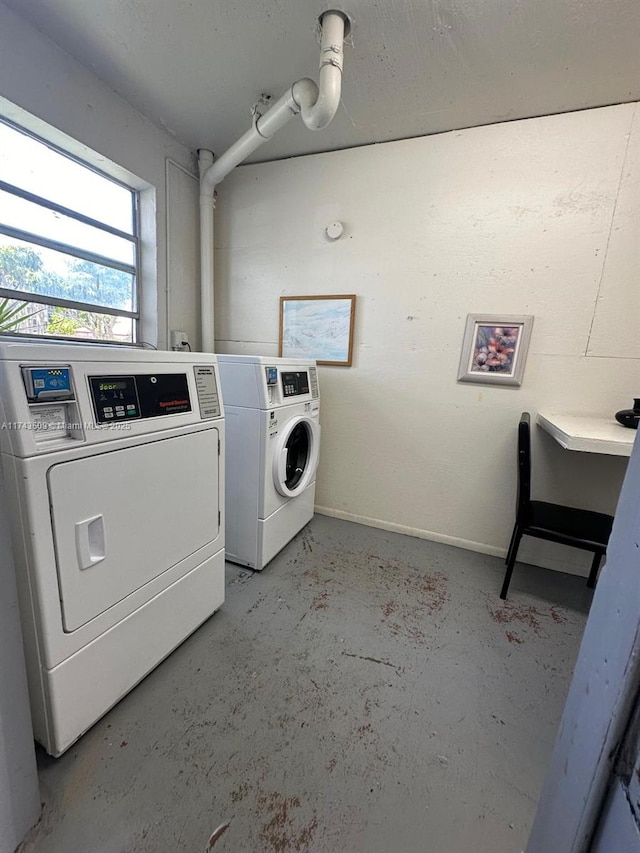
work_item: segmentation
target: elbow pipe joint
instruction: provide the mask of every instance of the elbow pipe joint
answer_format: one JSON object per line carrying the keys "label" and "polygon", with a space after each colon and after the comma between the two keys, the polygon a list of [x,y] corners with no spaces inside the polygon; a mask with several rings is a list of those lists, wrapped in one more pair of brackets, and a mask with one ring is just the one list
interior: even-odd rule
{"label": "elbow pipe joint", "polygon": [[320,22],[322,29],[320,59],[320,79],[318,88],[312,81],[305,79],[297,82],[292,89],[293,97],[300,106],[303,122],[310,130],[319,130],[325,128],[332,120],[339,106],[342,86],[343,52],[343,45],[345,34],[350,28],[349,19],[344,13],[336,10],[328,10],[321,15]]}
{"label": "elbow pipe joint", "polygon": [[292,98],[303,117],[308,114],[319,99],[319,90],[317,85],[311,78],[302,78],[294,83],[291,88],[291,92]]}

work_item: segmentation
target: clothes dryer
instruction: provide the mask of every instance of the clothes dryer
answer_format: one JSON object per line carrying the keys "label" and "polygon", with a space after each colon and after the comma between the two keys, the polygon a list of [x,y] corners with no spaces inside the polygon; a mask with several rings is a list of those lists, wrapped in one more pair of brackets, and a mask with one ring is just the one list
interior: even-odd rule
{"label": "clothes dryer", "polygon": [[311,520],[314,510],[316,472],[319,456],[320,428],[320,400],[316,362],[311,360],[217,354],[227,423],[226,466],[227,474],[225,504],[226,528],[226,559],[259,571]]}
{"label": "clothes dryer", "polygon": [[100,346],[0,343],[0,446],[13,545],[35,738],[55,757],[64,751],[224,602],[224,521],[221,500],[224,488],[224,423],[215,356]]}

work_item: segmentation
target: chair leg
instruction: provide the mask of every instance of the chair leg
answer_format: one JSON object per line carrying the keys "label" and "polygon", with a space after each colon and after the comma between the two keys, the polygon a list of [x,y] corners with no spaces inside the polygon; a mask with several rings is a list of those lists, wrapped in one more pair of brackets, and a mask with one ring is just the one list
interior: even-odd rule
{"label": "chair leg", "polygon": [[509,551],[507,567],[500,595],[500,599],[506,599],[516,559],[518,548],[524,531],[519,527],[516,526],[512,539]]}
{"label": "chair leg", "polygon": [[517,533],[518,531],[518,527],[517,522],[514,527],[507,554],[504,563],[508,565],[511,559],[512,553],[516,540]]}
{"label": "chair leg", "polygon": [[589,576],[588,575],[587,586],[589,588],[594,588],[595,586],[598,573],[602,557],[600,553],[596,552],[593,559],[591,568]]}

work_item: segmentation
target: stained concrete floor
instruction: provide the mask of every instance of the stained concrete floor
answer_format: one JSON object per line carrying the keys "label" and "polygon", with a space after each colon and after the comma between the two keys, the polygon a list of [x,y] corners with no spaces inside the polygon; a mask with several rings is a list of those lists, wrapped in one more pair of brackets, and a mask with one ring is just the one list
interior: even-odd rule
{"label": "stained concrete floor", "polygon": [[518,853],[524,848],[591,598],[581,579],[518,565],[506,605],[498,597],[504,564],[498,559],[316,515],[313,522],[260,574],[228,566],[227,603],[59,760],[38,755],[44,815],[20,853],[290,853]]}

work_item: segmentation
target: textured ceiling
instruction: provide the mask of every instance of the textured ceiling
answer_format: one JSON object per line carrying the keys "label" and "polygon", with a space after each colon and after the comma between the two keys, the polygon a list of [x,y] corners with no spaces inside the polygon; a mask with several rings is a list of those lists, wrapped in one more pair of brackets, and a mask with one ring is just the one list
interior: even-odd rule
{"label": "textured ceiling", "polygon": [[[340,6],[353,17],[353,44],[346,47],[342,105],[332,124],[322,132],[310,132],[297,119],[253,156],[258,161],[423,135],[470,126],[640,99],[640,0],[347,0]],[[306,75],[317,79],[319,50],[315,30],[318,14],[329,5],[313,0],[4,0],[5,4],[79,60],[140,111],[192,149],[205,146],[220,154],[251,125],[250,107],[263,92],[277,97],[297,79]]]}

